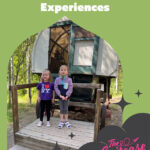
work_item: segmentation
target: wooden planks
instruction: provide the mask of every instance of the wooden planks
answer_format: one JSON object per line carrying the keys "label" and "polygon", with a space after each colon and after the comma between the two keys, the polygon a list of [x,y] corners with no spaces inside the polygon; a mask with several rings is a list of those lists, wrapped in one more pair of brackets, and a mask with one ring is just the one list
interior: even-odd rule
{"label": "wooden planks", "polygon": [[[18,130],[19,132],[19,125],[18,108],[18,99],[17,90],[27,88],[36,87],[38,83],[33,83],[29,84],[15,85],[11,87],[12,93],[12,105],[13,117],[13,121],[14,135]],[[99,119],[101,108],[100,99],[101,99],[100,95],[97,94],[100,92],[97,92],[96,105],[96,107],[94,103],[90,103],[74,102],[70,102],[70,106],[74,106],[83,107],[87,108],[96,109],[95,122],[94,135],[94,139],[96,139],[96,135],[98,134],[99,128],[98,130],[99,125],[100,117]],[[73,87],[80,88],[88,88],[97,89],[97,91],[100,91],[100,84],[86,83],[73,83]]]}
{"label": "wooden planks", "polygon": [[[23,146],[27,146],[36,150],[44,149],[45,150],[54,149],[54,147],[56,143],[57,142],[60,147],[61,148],[65,150],[73,150],[78,149],[83,145],[89,142],[92,142],[93,140],[94,128],[94,124],[89,122],[79,121],[73,120],[69,120],[72,125],[71,129],[67,129],[66,127],[63,127],[63,129],[58,129],[57,127],[59,122],[59,118],[51,118],[51,127],[46,127],[45,125],[41,127],[37,127],[37,124],[39,120],[37,120],[25,127],[20,130],[15,134],[16,140],[17,143],[22,145]],[[72,140],[70,137],[71,132],[75,135]]]}

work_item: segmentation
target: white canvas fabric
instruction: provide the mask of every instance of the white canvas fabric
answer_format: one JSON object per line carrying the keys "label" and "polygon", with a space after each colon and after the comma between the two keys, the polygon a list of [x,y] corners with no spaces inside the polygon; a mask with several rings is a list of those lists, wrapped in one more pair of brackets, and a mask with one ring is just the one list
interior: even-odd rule
{"label": "white canvas fabric", "polygon": [[[117,76],[119,59],[118,56],[114,50],[106,41],[101,38],[99,40],[98,54],[97,59],[96,71],[95,74],[101,76],[106,76],[115,77]],[[36,40],[34,44],[32,56],[32,72],[35,73],[42,73],[44,69],[47,69],[48,67],[48,60],[49,42],[50,32],[49,27],[38,34]],[[93,41],[76,41],[75,46],[75,51],[73,65],[82,66],[92,66],[93,55],[93,51],[94,47]]]}
{"label": "white canvas fabric", "polygon": [[98,52],[98,57],[96,71],[96,75],[109,76],[117,77],[115,76],[117,76],[118,68],[118,64],[119,60],[118,56],[114,50],[106,41],[101,38],[100,37]]}
{"label": "white canvas fabric", "polygon": [[43,71],[44,70],[48,68],[48,56],[49,44],[49,40],[50,32],[48,27],[47,29],[46,29],[42,31],[38,34],[34,43],[32,55],[32,72],[35,73],[42,73]]}
{"label": "white canvas fabric", "polygon": [[77,66],[92,66],[93,55],[94,49],[94,41],[76,41],[75,44],[75,51],[74,58],[74,62],[73,64]]}

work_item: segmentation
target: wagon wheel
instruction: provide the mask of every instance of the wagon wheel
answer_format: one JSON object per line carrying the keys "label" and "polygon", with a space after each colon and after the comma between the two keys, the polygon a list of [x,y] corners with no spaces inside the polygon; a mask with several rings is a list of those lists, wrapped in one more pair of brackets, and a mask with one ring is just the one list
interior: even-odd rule
{"label": "wagon wheel", "polygon": [[102,105],[101,112],[101,122],[100,129],[104,128],[105,127],[105,123],[106,113],[106,106],[104,105]]}
{"label": "wagon wheel", "polygon": [[36,117],[39,118],[40,116],[40,104],[37,100],[36,107]]}

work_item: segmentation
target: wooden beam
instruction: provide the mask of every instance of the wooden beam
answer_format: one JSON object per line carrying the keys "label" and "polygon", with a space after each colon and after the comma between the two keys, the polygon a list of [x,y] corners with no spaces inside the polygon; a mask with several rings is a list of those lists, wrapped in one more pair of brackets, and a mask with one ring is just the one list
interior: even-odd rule
{"label": "wooden beam", "polygon": [[[88,83],[73,83],[73,87],[78,88],[85,88],[98,89],[101,87],[100,84]],[[28,84],[14,85],[16,86],[18,90],[21,89],[35,87],[39,84],[37,83],[30,83],[32,84]],[[11,90],[13,87],[14,86],[11,86]]]}
{"label": "wooden beam", "polygon": [[108,80],[110,79],[106,78],[106,103],[109,103],[109,81]]}
{"label": "wooden beam", "polygon": [[73,106],[86,108],[95,109],[95,103],[89,103],[81,102],[77,102],[69,101],[69,106]]}
{"label": "wooden beam", "polygon": [[19,123],[18,108],[18,99],[17,90],[17,86],[13,86],[12,89],[12,105],[13,119],[13,125],[14,135],[15,133],[15,132],[19,131]]}
{"label": "wooden beam", "polygon": [[[64,48],[52,39],[50,39],[52,42],[62,49],[67,52],[67,49]],[[51,48],[50,52],[52,50]]]}
{"label": "wooden beam", "polygon": [[88,88],[97,89],[95,88],[99,89],[101,87],[100,84],[88,83],[73,83],[73,87],[80,88]]}
{"label": "wooden beam", "polygon": [[94,128],[94,141],[98,140],[97,139],[98,134],[99,132],[100,126],[100,122],[101,108],[101,102],[100,97],[101,99],[101,93],[100,89],[97,89],[96,98],[96,104],[95,113]]}
{"label": "wooden beam", "polygon": [[32,84],[28,84],[16,85],[16,86],[18,90],[21,89],[28,88],[35,87],[39,84],[37,83],[30,83]]}

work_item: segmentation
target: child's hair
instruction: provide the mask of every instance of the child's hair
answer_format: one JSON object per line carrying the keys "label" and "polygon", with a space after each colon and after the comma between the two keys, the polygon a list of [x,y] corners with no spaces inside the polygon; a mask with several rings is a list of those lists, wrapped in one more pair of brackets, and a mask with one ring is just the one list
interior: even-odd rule
{"label": "child's hair", "polygon": [[60,66],[59,71],[61,68],[62,67],[66,67],[68,71],[68,66],[65,64],[64,64]]}
{"label": "child's hair", "polygon": [[41,82],[43,82],[43,74],[46,72],[50,73],[49,74],[49,82],[51,83],[53,80],[51,73],[48,69],[45,69],[42,73],[41,78]]}

